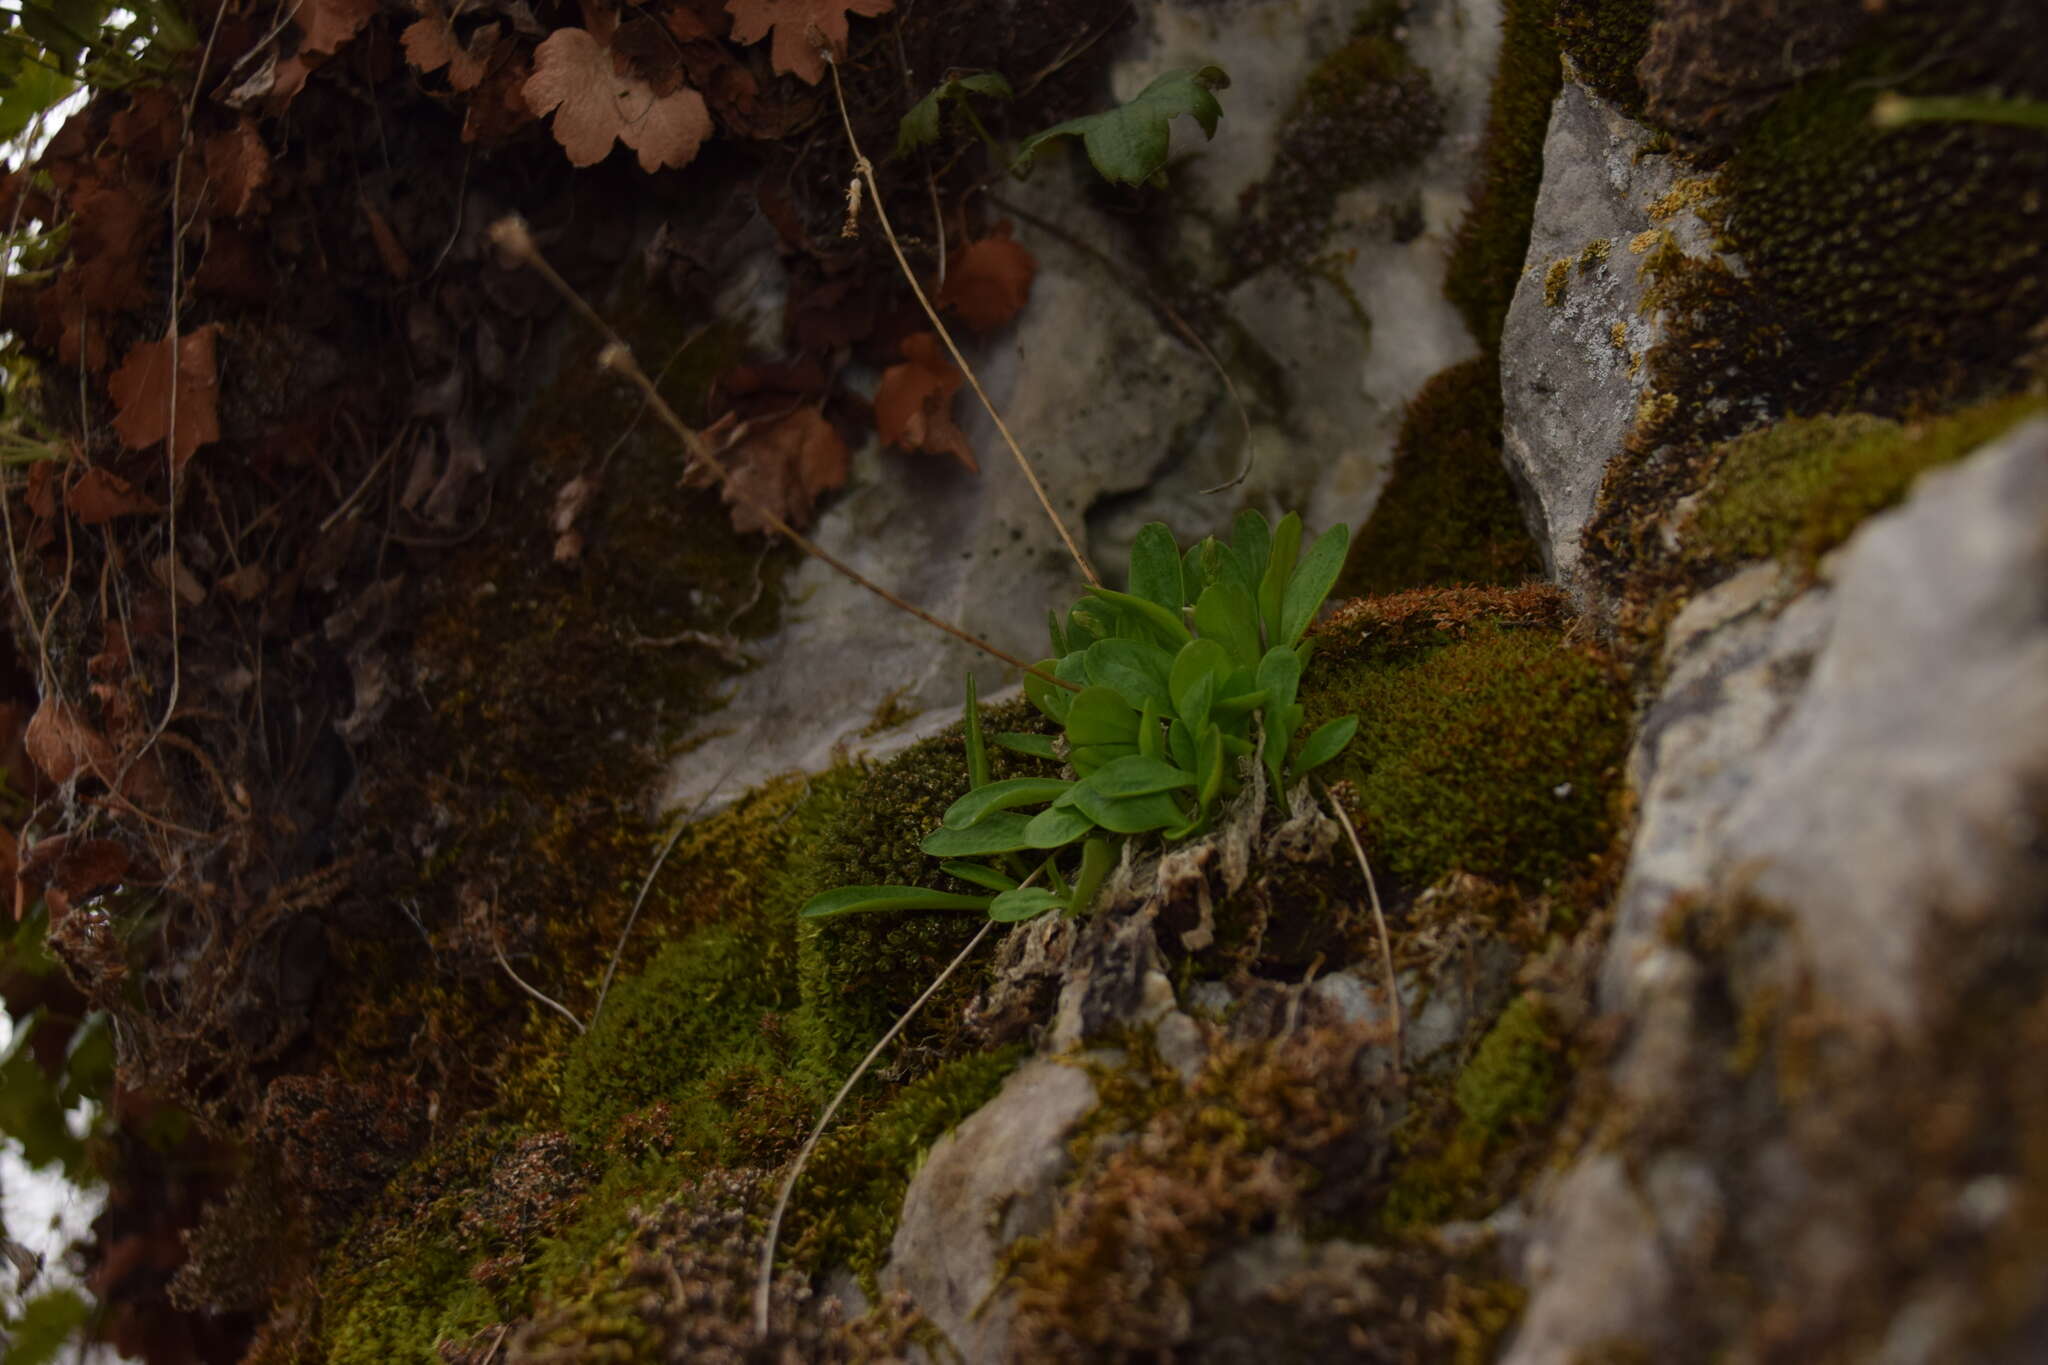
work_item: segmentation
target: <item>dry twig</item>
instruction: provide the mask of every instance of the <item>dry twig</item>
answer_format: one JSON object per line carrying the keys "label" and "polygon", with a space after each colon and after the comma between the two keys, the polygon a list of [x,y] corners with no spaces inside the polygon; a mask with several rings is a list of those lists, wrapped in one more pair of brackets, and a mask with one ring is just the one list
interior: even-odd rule
{"label": "dry twig", "polygon": [[1366,879],[1380,948],[1385,985],[1394,1028],[1393,1059],[1395,1077],[1398,1084],[1403,1074],[1404,1036],[1404,1016],[1392,954],[1388,928],[1372,871],[1352,821],[1343,803],[1325,785],[1323,794],[1345,830]]}

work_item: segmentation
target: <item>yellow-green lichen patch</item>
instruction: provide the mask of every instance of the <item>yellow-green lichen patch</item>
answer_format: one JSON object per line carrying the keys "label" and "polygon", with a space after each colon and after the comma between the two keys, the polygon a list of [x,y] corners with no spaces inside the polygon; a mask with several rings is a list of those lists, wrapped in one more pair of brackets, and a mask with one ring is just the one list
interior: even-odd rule
{"label": "yellow-green lichen patch", "polygon": [[1947,416],[1903,424],[1862,414],[1788,420],[1725,443],[1718,453],[1718,465],[1688,525],[1689,550],[1722,563],[1790,554],[1807,564],[1845,539],[1865,518],[1899,501],[1920,472],[1957,459],[1993,439],[2021,418],[2048,408],[2048,398],[2022,396],[1983,403]]}
{"label": "yellow-green lichen patch", "polygon": [[1636,70],[1646,50],[1656,8],[1652,0],[1557,0],[1555,24],[1561,49],[1570,59],[1577,78],[1632,117],[1641,118],[1645,95]]}
{"label": "yellow-green lichen patch", "polygon": [[1403,1129],[1403,1154],[1381,1208],[1380,1222],[1391,1233],[1414,1231],[1456,1217],[1484,1216],[1504,1193],[1500,1159],[1557,1110],[1568,1065],[1562,1042],[1535,996],[1524,995],[1511,1002],[1484,1036],[1468,1062],[1448,1084],[1424,1089]]}
{"label": "yellow-green lichen patch", "polygon": [[1542,153],[1553,101],[1562,82],[1557,42],[1552,26],[1557,0],[1504,0],[1501,53],[1493,84],[1479,174],[1470,208],[1460,225],[1443,289],[1483,349],[1497,350],[1502,326],[1522,270],[1543,169]]}
{"label": "yellow-green lichen patch", "polygon": [[1393,34],[1394,24],[1386,15],[1368,14],[1352,38],[1320,61],[1307,75],[1279,129],[1274,169],[1247,191],[1241,221],[1231,248],[1235,276],[1240,279],[1275,261],[1304,266],[1316,258],[1339,194],[1414,164],[1442,135],[1442,109],[1426,71],[1414,64]]}
{"label": "yellow-green lichen patch", "polygon": [[1391,475],[1368,520],[1354,538],[1350,559],[1336,591],[1339,596],[1382,594],[1411,588],[1457,584],[1517,584],[1540,573],[1540,564],[1502,460],[1502,405],[1497,365],[1483,355],[1457,364],[1430,379],[1408,405],[1397,441]]}
{"label": "yellow-green lichen patch", "polygon": [[[1492,594],[1512,614],[1490,619],[1476,609],[1486,594],[1406,594],[1383,613],[1389,627],[1375,633],[1371,604],[1360,604],[1322,631],[1330,650],[1313,663],[1303,689],[1310,727],[1343,714],[1359,717],[1359,734],[1327,775],[1351,783],[1350,805],[1378,867],[1412,890],[1456,869],[1534,889],[1566,875],[1608,845],[1627,738],[1628,697],[1608,662],[1550,631],[1516,623],[1513,614],[1538,610],[1548,594]],[[1442,610],[1429,614],[1430,598],[1438,597]]]}
{"label": "yellow-green lichen patch", "polygon": [[846,1119],[818,1145],[791,1205],[783,1236],[785,1260],[816,1272],[845,1267],[859,1275],[867,1293],[876,1293],[875,1276],[886,1262],[909,1181],[931,1145],[994,1096],[1026,1051],[1019,1045],[958,1058],[904,1087],[866,1118]]}
{"label": "yellow-green lichen patch", "polygon": [[[802,1007],[792,1022],[805,1075],[828,1087],[843,1078],[912,1001],[932,982],[981,926],[978,913],[889,913],[848,915],[806,924],[797,933]],[[968,786],[964,737],[957,725],[885,762],[845,771],[835,819],[822,829],[815,850],[815,890],[845,885],[919,885],[973,891],[945,876],[919,846]],[[932,1057],[946,1053],[958,1010],[985,978],[986,965],[970,963],[953,977],[903,1034],[902,1055]],[[989,733],[1040,728],[1038,715],[1022,699],[984,712],[983,725]],[[992,745],[989,754],[995,779],[1049,770],[1043,765]]]}
{"label": "yellow-green lichen patch", "polygon": [[1543,286],[1543,301],[1546,307],[1556,308],[1565,301],[1570,279],[1572,260],[1568,257],[1560,257],[1553,261],[1545,272]]}

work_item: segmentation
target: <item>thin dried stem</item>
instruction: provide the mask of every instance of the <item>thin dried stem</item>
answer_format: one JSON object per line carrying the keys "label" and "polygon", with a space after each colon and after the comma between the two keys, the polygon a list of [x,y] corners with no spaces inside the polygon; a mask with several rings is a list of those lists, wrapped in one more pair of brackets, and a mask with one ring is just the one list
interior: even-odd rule
{"label": "thin dried stem", "polygon": [[498,220],[490,230],[491,239],[505,254],[535,270],[606,339],[599,363],[624,377],[639,390],[660,419],[679,439],[694,459],[710,470],[729,495],[797,547],[892,606],[1013,667],[1069,690],[1079,690],[1075,685],[1040,671],[1029,663],[911,603],[867,577],[796,530],[770,507],[743,487],[732,484],[730,473],[696,431],[683,422],[638,364],[629,346],[590,304],[554,270],[539,250],[523,220],[513,214]]}
{"label": "thin dried stem", "polygon": [[754,1300],[754,1325],[757,1338],[765,1338],[769,1329],[773,1265],[781,1225],[798,1179],[839,1107],[880,1055],[948,979],[967,960],[998,922],[989,919],[955,958],[897,1020],[858,1065],[826,1107],[786,1175],[762,1242]]}
{"label": "thin dried stem", "polygon": [[866,182],[877,219],[901,270],[927,316],[991,418],[1045,512],[1089,584],[1100,585],[1100,579],[1050,500],[1050,496],[924,291],[909,263],[891,226],[873,168],[858,144],[844,95],[836,56],[827,48],[819,52],[832,71],[835,94],[858,174]]}
{"label": "thin dried stem", "polygon": [[510,979],[527,995],[563,1016],[580,1034],[587,1031],[584,1024],[565,1006],[546,995],[520,977],[512,966],[499,941],[496,926],[496,891],[492,894],[489,936],[493,951],[499,963]]}
{"label": "thin dried stem", "polygon": [[1403,1074],[1404,1040],[1404,1015],[1394,965],[1388,928],[1370,865],[1352,821],[1343,803],[1325,786],[1323,795],[1344,828],[1366,880],[1376,928],[1387,995],[1394,1029],[1393,1060],[1396,1082],[1400,1081]]}

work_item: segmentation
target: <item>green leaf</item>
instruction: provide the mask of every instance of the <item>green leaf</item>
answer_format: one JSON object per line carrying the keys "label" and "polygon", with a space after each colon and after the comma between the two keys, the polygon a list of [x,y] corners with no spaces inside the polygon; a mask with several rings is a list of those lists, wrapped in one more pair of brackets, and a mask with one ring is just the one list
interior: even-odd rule
{"label": "green leaf", "polygon": [[69,1288],[55,1288],[37,1294],[22,1304],[20,1314],[6,1324],[7,1359],[11,1365],[41,1365],[58,1360],[74,1342],[74,1337],[92,1318],[92,1309],[83,1297]]}
{"label": "green leaf", "polygon": [[1027,824],[1028,846],[1035,849],[1050,849],[1062,847],[1087,834],[1096,827],[1093,820],[1071,806],[1055,806],[1034,816]]}
{"label": "green leaf", "polygon": [[1269,643],[1285,643],[1282,631],[1282,604],[1286,588],[1293,576],[1299,554],[1303,525],[1298,513],[1289,512],[1274,530],[1269,562],[1258,589],[1258,598],[1262,624]]}
{"label": "green leaf", "polygon": [[1184,769],[1192,771],[1197,767],[1196,747],[1192,736],[1194,732],[1185,721],[1176,719],[1168,727],[1168,752],[1175,763]]}
{"label": "green leaf", "polygon": [[1053,737],[1039,734],[1018,732],[1003,732],[992,736],[996,744],[1017,753],[1050,761],[1059,761]]}
{"label": "green leaf", "polygon": [[1185,699],[1197,679],[1206,676],[1212,678],[1212,698],[1215,686],[1231,671],[1228,652],[1221,642],[1206,638],[1190,640],[1175,656],[1169,671],[1169,694],[1175,708],[1180,714],[1186,715]]}
{"label": "green leaf", "polygon": [[970,827],[959,828],[942,825],[927,835],[920,845],[922,851],[931,856],[942,858],[970,858],[1016,851],[1030,846],[1025,839],[1024,831],[1028,821],[1024,815],[1005,810],[989,813]]}
{"label": "green leaf", "polygon": [[969,673],[965,680],[964,732],[970,787],[979,788],[987,785],[990,779],[990,769],[980,721],[977,687],[973,675]]}
{"label": "green leaf", "polygon": [[988,905],[988,917],[996,922],[1011,923],[1032,919],[1048,910],[1066,907],[1067,898],[1055,891],[1044,887],[1017,887],[997,895]]}
{"label": "green leaf", "polygon": [[1026,697],[1040,712],[1056,722],[1064,725],[1075,694],[1048,681],[1039,674],[1057,676],[1058,659],[1043,659],[1034,664],[1036,672],[1024,674],[1022,684]]}
{"label": "green leaf", "polygon": [[1173,650],[1178,650],[1192,635],[1176,611],[1170,611],[1156,602],[1143,598],[1089,584],[1086,591],[1094,597],[1134,613],[1151,626],[1160,641]]}
{"label": "green leaf", "polygon": [[1273,540],[1272,530],[1263,513],[1254,508],[1248,508],[1239,512],[1234,522],[1230,544],[1252,584],[1253,592],[1267,571]]}
{"label": "green leaf", "polygon": [[949,861],[941,863],[941,871],[961,880],[999,892],[1013,888],[1017,885],[1017,879],[997,869],[978,863],[955,861]]}
{"label": "green leaf", "polygon": [[1199,676],[1185,694],[1183,704],[1177,708],[1181,718],[1197,733],[1209,723],[1215,688],[1216,674],[1206,673]]}
{"label": "green leaf", "polygon": [[[1193,787],[1197,781],[1192,773],[1160,760],[1139,754],[1114,760],[1097,770],[1084,784],[1105,797],[1122,798]],[[1077,793],[1067,804],[1078,804]]]}
{"label": "green leaf", "polygon": [[1298,778],[1339,755],[1355,735],[1359,724],[1357,716],[1344,716],[1322,725],[1306,740],[1291,766],[1291,776]]}
{"label": "green leaf", "polygon": [[1286,707],[1294,702],[1301,674],[1301,662],[1292,649],[1284,645],[1276,645],[1261,658],[1258,669],[1257,678],[1258,687],[1268,693],[1273,705]]}
{"label": "green leaf", "polygon": [[955,829],[972,828],[991,814],[1021,806],[1045,804],[1064,794],[1073,784],[1060,779],[1029,777],[1020,777],[990,784],[971,791],[952,804],[942,817],[942,826]]}
{"label": "green leaf", "polygon": [[900,122],[894,155],[901,157],[918,147],[937,140],[941,133],[943,105],[947,101],[962,102],[967,93],[1008,99],[1014,94],[1007,80],[998,73],[982,72],[962,77],[950,77],[917,102]]}
{"label": "green leaf", "polygon": [[1245,715],[1265,705],[1270,695],[1262,689],[1230,695],[1217,701],[1211,708],[1211,718],[1220,720]]}
{"label": "green leaf", "polygon": [[1139,712],[1115,691],[1106,686],[1091,685],[1075,695],[1067,715],[1066,730],[1071,744],[1076,748],[1109,744],[1135,744]]}
{"label": "green leaf", "polygon": [[1348,549],[1348,527],[1340,524],[1332,527],[1316,540],[1304,556],[1283,595],[1281,613],[1281,633],[1274,643],[1292,645],[1313,620],[1342,570]]}
{"label": "green leaf", "polygon": [[1238,584],[1226,580],[1210,584],[1198,599],[1195,610],[1195,623],[1203,638],[1213,639],[1224,645],[1234,663],[1250,666],[1256,664],[1261,654],[1255,607],[1249,594]]}
{"label": "green leaf", "polygon": [[1184,603],[1196,599],[1208,582],[1203,566],[1203,542],[1197,542],[1184,553],[1182,564],[1182,572],[1184,592]]}
{"label": "green leaf", "polygon": [[1107,796],[1084,783],[1074,792],[1072,808],[1101,827],[1114,833],[1133,834],[1178,826],[1187,820],[1186,812],[1165,792],[1121,798]]}
{"label": "green leaf", "polygon": [[813,897],[800,911],[800,919],[818,919],[842,914],[878,911],[982,909],[988,905],[990,897],[949,893],[918,887],[894,885],[840,887]]}
{"label": "green leaf", "polygon": [[1109,687],[1134,708],[1142,709],[1148,702],[1163,706],[1169,702],[1168,679],[1174,657],[1148,640],[1115,639],[1098,642],[1087,649],[1085,663],[1088,680],[1091,684]]}
{"label": "green leaf", "polygon": [[1151,180],[1165,166],[1170,144],[1169,121],[1180,114],[1193,115],[1207,137],[1212,137],[1223,110],[1211,92],[1229,86],[1229,77],[1220,67],[1208,66],[1168,71],[1151,82],[1137,97],[1115,109],[1063,122],[1027,138],[1019,148],[1017,166],[1026,166],[1044,144],[1064,136],[1082,136],[1088,156],[1098,172],[1111,182],[1138,185]]}
{"label": "green leaf", "polygon": [[23,63],[15,78],[0,97],[0,141],[10,142],[18,138],[37,116],[57,104],[75,89],[74,81],[50,67],[32,61]]}
{"label": "green leaf", "polygon": [[1141,528],[1133,543],[1130,564],[1130,589],[1133,594],[1154,602],[1177,614],[1186,603],[1181,554],[1170,531],[1163,523],[1153,522]]}
{"label": "green leaf", "polygon": [[1047,621],[1052,650],[1055,657],[1065,655],[1068,651],[1067,644],[1058,613],[1050,607],[1047,612]]}
{"label": "green leaf", "polygon": [[1084,778],[1105,764],[1121,757],[1134,755],[1138,752],[1134,743],[1112,743],[1098,745],[1076,746],[1071,749],[1070,760],[1076,771]]}
{"label": "green leaf", "polygon": [[1198,781],[1197,794],[1198,809],[1205,818],[1221,790],[1225,774],[1222,732],[1217,727],[1209,726],[1202,731],[1196,745]]}
{"label": "green leaf", "polygon": [[1100,837],[1091,837],[1083,844],[1082,863],[1076,876],[1069,904],[1069,914],[1086,914],[1091,909],[1097,894],[1112,865],[1112,850],[1109,841]]}

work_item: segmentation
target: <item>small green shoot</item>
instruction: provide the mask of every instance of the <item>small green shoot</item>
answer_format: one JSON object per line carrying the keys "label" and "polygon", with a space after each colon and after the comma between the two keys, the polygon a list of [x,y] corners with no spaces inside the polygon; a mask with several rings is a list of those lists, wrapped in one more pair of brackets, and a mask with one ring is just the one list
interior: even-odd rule
{"label": "small green shoot", "polygon": [[1065,136],[1080,136],[1093,167],[1108,181],[1133,185],[1162,182],[1170,141],[1169,124],[1174,117],[1191,114],[1211,139],[1223,110],[1212,92],[1229,86],[1229,77],[1221,67],[1211,66],[1171,70],[1158,77],[1129,102],[1109,110],[1063,122],[1026,138],[1020,148],[1013,168],[1026,169],[1042,146]]}

